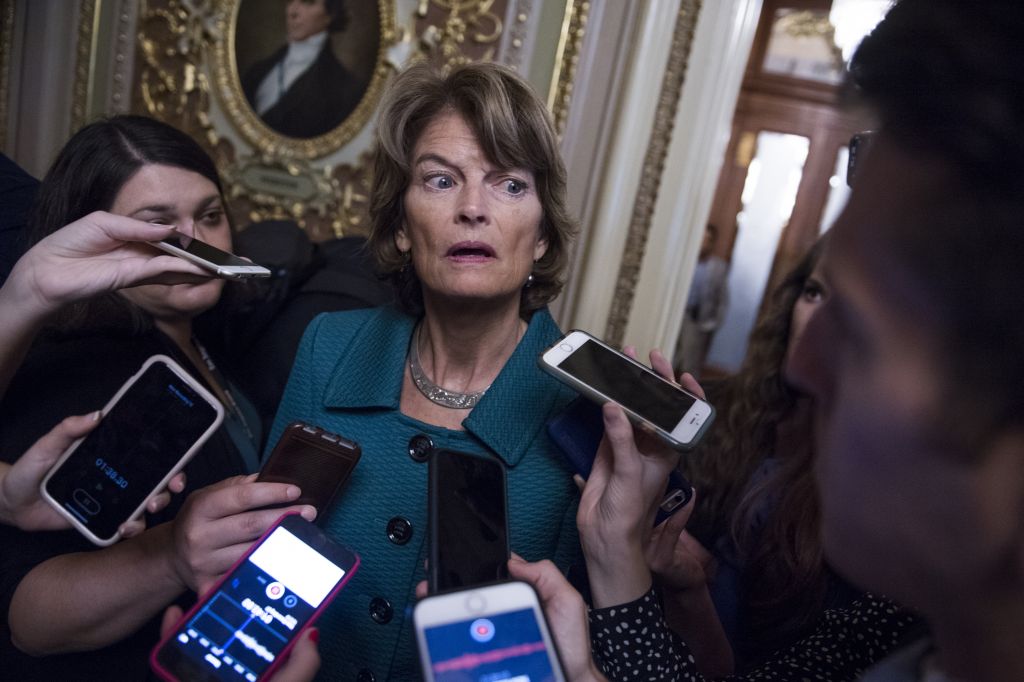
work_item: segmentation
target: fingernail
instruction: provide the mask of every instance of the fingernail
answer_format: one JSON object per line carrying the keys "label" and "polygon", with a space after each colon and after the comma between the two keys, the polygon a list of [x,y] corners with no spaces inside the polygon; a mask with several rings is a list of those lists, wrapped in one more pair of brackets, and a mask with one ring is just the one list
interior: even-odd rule
{"label": "fingernail", "polygon": [[289,486],[287,489],[286,494],[289,500],[293,500],[298,498],[301,494],[301,490],[296,486]]}
{"label": "fingernail", "polygon": [[319,640],[319,631],[315,628],[311,628],[308,636],[309,640],[313,642],[314,644],[318,644]]}
{"label": "fingernail", "polygon": [[95,422],[99,421],[102,415],[102,411],[98,410],[92,414],[92,421]]}
{"label": "fingernail", "polygon": [[317,513],[315,508],[307,505],[303,507],[300,513],[307,521],[312,521],[317,517]]}

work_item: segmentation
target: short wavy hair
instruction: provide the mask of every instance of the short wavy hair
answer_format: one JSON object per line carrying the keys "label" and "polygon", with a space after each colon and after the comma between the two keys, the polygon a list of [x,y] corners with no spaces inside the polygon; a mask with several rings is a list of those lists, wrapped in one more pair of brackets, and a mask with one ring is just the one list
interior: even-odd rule
{"label": "short wavy hair", "polygon": [[411,179],[411,158],[416,142],[431,121],[448,112],[460,113],[474,133],[488,159],[500,168],[525,168],[533,173],[542,209],[541,234],[548,244],[545,254],[534,264],[531,284],[523,290],[519,311],[524,317],[547,304],[561,291],[569,260],[569,248],[578,228],[566,205],[566,173],[554,127],[546,107],[528,83],[510,69],[493,63],[477,63],[456,67],[445,76],[427,63],[417,63],[395,77],[382,101],[373,156],[373,174],[369,210],[371,229],[368,244],[382,276],[395,286],[399,305],[413,315],[423,314],[422,288],[407,255],[399,251],[394,237],[405,221],[404,198]]}

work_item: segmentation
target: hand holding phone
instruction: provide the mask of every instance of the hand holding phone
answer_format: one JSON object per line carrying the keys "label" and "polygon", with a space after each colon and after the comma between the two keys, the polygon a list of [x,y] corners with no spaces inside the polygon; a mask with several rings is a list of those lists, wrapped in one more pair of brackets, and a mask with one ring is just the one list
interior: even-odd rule
{"label": "hand holding phone", "polygon": [[507,564],[509,556],[505,465],[495,457],[442,449],[432,452],[428,466],[428,498],[429,534],[428,584],[431,593],[487,583],[507,577]]}
{"label": "hand holding phone", "polygon": [[317,517],[313,507],[306,505],[292,505],[282,509],[279,505],[291,503],[299,498],[301,491],[292,484],[255,482],[255,475],[232,477],[196,491],[189,495],[173,522],[173,542],[168,549],[175,572],[184,587],[202,594],[228,570],[244,552],[244,548],[259,537],[285,513],[298,513],[311,522]]}
{"label": "hand holding phone", "polygon": [[326,431],[319,427],[297,421],[288,425],[260,472],[257,481],[289,483],[297,485],[303,493],[293,504],[311,504],[316,510],[318,519],[322,519],[335,498],[350,476],[361,456],[361,450],[358,444],[339,435]]}
{"label": "hand holding phone", "polygon": [[649,368],[605,344],[588,333],[574,330],[558,341],[540,356],[539,364],[542,369],[599,404],[611,401],[620,405],[632,421],[643,423],[674,448],[684,450],[693,448],[710,426],[714,417],[714,410],[707,402],[660,376]]}
{"label": "hand holding phone", "polygon": [[432,596],[419,601],[414,608],[413,617],[423,676],[427,682],[454,682],[472,679],[532,680],[560,682],[565,679],[555,645],[535,591],[525,582],[511,581]]}
{"label": "hand holding phone", "polygon": [[212,246],[193,237],[176,232],[160,241],[150,243],[159,249],[185,259],[211,271],[222,278],[239,279],[257,277],[270,277],[270,271],[266,268]]}
{"label": "hand holding phone", "polygon": [[325,533],[296,514],[288,514],[281,518],[238,562],[165,636],[153,651],[150,661],[153,668],[163,680],[216,680],[250,682],[270,677],[284,661],[305,628],[313,623],[357,570],[360,560],[355,553],[330,539]]}
{"label": "hand holding phone", "polygon": [[[574,472],[586,480],[589,476],[604,432],[604,424],[601,406],[581,396],[573,401],[561,412],[552,417],[547,423],[548,433],[566,458]],[[671,469],[666,488],[662,496],[653,524],[657,526],[670,516],[684,508],[692,497],[693,489],[678,469]]]}
{"label": "hand holding phone", "polygon": [[223,420],[223,407],[209,392],[168,356],[157,355],[148,359],[139,371],[128,380],[103,409],[100,425],[68,448],[40,484],[40,495],[89,540],[100,546],[111,545],[120,538],[122,524],[140,515],[149,499],[163,489],[196,453]]}

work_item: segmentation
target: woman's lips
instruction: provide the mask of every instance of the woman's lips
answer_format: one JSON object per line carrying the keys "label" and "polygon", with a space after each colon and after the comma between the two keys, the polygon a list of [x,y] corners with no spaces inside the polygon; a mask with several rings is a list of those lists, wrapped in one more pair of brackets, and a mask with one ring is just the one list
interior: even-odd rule
{"label": "woman's lips", "polygon": [[495,253],[493,248],[487,244],[482,242],[467,242],[458,243],[449,248],[445,257],[458,262],[480,262],[495,258]]}

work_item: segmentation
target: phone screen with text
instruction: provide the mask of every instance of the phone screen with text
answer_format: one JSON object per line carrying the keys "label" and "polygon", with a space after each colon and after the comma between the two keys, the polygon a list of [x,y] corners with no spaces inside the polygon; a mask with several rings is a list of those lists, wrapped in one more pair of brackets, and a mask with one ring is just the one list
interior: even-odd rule
{"label": "phone screen with text", "polygon": [[46,482],[46,492],[99,538],[110,538],[208,429],[217,417],[215,409],[163,362],[154,362],[129,388],[111,409]]}
{"label": "phone screen with text", "polygon": [[255,682],[275,661],[288,644],[310,620],[346,574],[346,569],[334,563],[287,529],[279,525],[260,545],[206,600],[174,634],[169,644],[161,648],[158,659],[170,669],[190,671],[179,676],[186,679],[241,680]]}

